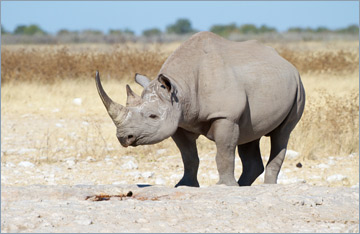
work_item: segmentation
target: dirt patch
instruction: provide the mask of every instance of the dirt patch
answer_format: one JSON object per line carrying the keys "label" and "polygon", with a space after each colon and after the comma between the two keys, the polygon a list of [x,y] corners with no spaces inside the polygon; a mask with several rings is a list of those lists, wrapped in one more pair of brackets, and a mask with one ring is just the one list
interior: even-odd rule
{"label": "dirt patch", "polygon": [[[340,188],[316,187],[305,184],[293,184],[291,185],[261,185],[246,187],[211,186],[206,188],[192,188],[186,187],[172,188],[164,186],[106,185],[49,186],[35,185],[19,187],[7,186],[2,186],[1,215],[1,232],[155,232],[359,232],[359,190],[354,188]],[[99,202],[94,202],[86,197],[95,197],[101,193],[103,197],[110,198]],[[122,195],[121,199],[108,194]],[[129,191],[133,192],[130,197]]]}

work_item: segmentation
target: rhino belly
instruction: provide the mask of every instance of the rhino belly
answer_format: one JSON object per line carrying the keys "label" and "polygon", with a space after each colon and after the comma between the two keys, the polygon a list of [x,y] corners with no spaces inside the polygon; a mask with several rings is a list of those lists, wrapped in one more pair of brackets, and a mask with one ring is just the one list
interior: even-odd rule
{"label": "rhino belly", "polygon": [[290,111],[293,106],[295,95],[291,95],[289,96],[285,96],[279,100],[274,101],[270,99],[268,100],[260,100],[249,102],[248,108],[246,108],[239,121],[240,134],[239,139],[239,144],[242,144],[256,140],[265,135],[266,135],[275,129],[283,122],[290,112]]}

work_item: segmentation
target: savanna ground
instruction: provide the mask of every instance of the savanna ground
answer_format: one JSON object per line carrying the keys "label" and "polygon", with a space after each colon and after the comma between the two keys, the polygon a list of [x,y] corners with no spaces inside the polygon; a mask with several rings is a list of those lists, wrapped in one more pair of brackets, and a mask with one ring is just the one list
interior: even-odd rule
{"label": "savanna ground", "polygon": [[[75,185],[79,184],[96,185],[112,184],[116,186],[123,184],[156,184],[171,187],[181,178],[183,171],[181,157],[175,144],[169,139],[155,145],[122,148],[115,136],[115,127],[106,112],[97,92],[94,81],[95,71],[99,70],[106,91],[112,99],[124,105],[126,98],[125,86],[128,82],[136,93],[141,94],[142,88],[133,81],[135,73],[144,74],[154,79],[162,64],[179,43],[163,44],[136,44],[129,43],[112,45],[87,44],[73,45],[2,45],[1,52],[1,186],[60,185]],[[359,187],[359,67],[358,41],[320,41],[313,42],[267,43],[297,67],[300,72],[306,92],[306,106],[302,119],[292,133],[288,147],[288,156],[285,160],[279,178],[279,184],[304,184],[331,187]],[[198,141],[200,164],[198,177],[200,185],[205,187],[214,185],[218,178],[215,161],[216,149],[214,143],[201,136]],[[29,231],[38,229],[20,225],[10,226],[2,221],[2,229],[6,227],[5,231]],[[261,153],[266,164],[270,148],[268,138],[264,137],[261,141]],[[241,163],[236,155],[236,178],[241,174]],[[256,185],[264,183],[261,175],[254,183]],[[273,229],[263,229],[269,231],[280,231]]]}

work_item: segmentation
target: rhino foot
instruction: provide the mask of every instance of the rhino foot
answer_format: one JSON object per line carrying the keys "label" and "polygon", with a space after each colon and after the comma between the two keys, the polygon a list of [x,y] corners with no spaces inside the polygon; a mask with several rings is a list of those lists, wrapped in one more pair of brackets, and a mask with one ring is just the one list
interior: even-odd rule
{"label": "rhino foot", "polygon": [[220,179],[217,183],[217,185],[221,185],[234,186],[239,186],[239,185],[234,179],[230,179],[226,180],[222,179],[222,180]]}
{"label": "rhino foot", "polygon": [[197,180],[191,180],[187,178],[182,178],[175,186],[175,187],[182,186],[198,187],[200,187],[200,186]]}

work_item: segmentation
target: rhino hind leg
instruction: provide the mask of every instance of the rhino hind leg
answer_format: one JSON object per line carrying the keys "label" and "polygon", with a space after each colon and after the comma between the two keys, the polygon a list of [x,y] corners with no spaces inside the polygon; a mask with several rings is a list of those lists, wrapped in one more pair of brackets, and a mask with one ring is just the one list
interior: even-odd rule
{"label": "rhino hind leg", "polygon": [[224,119],[216,119],[212,124],[211,128],[215,129],[213,135],[214,139],[217,149],[216,159],[216,163],[219,175],[219,180],[217,184],[224,184],[230,186],[239,186],[234,176],[235,156],[235,151],[237,144],[239,136],[239,129],[238,125],[228,120]]}
{"label": "rhino hind leg", "polygon": [[197,179],[197,174],[199,166],[199,159],[196,144],[196,140],[199,135],[192,133],[180,128],[178,128],[172,138],[180,150],[184,166],[184,173],[183,177],[174,187],[183,186],[200,187]]}
{"label": "rhino hind leg", "polygon": [[255,181],[258,176],[262,174],[264,170],[264,166],[262,160],[259,145],[259,140],[261,139],[257,139],[257,140],[244,144],[238,146],[238,152],[242,162],[243,171],[237,183],[241,186],[249,186]]}
{"label": "rhino hind leg", "polygon": [[265,178],[264,183],[267,184],[276,184],[277,182],[278,175],[285,157],[287,145],[289,138],[289,134],[273,134],[275,135],[271,135],[271,150],[269,160],[266,166],[265,173]]}

